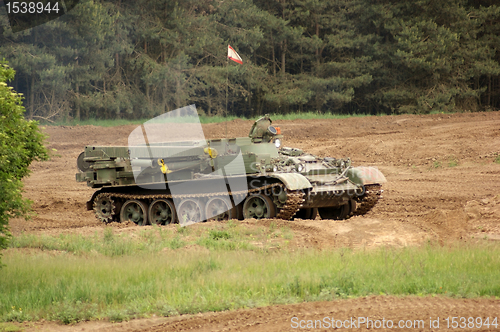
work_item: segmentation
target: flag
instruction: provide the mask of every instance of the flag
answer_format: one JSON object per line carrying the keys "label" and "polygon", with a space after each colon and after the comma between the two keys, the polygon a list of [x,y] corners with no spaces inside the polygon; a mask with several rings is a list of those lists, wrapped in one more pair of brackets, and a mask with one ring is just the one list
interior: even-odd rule
{"label": "flag", "polygon": [[228,58],[240,64],[242,64],[243,63],[241,58],[233,48],[229,45],[228,46]]}

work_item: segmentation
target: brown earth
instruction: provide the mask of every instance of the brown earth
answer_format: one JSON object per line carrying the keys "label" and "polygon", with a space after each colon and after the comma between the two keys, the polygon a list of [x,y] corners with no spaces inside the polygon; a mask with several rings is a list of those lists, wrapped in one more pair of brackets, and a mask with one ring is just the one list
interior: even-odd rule
{"label": "brown earth", "polygon": [[[339,247],[362,248],[417,245],[430,241],[445,245],[456,242],[492,241],[500,240],[500,164],[493,162],[500,153],[500,112],[478,113],[368,117],[333,120],[309,120],[277,121],[273,124],[280,127],[285,136],[284,145],[302,148],[306,151],[320,156],[351,157],[354,165],[376,166],[384,173],[388,181],[384,188],[383,198],[366,216],[358,216],[342,222],[317,220],[274,221],[278,226],[287,225],[294,233],[293,246],[323,248]],[[369,297],[360,299],[318,303],[310,303],[168,318],[155,318],[119,324],[91,323],[69,327],[37,323],[35,329],[50,330],[157,331],[274,331],[297,330],[290,327],[290,320],[294,315],[302,319],[322,319],[326,316],[345,318],[367,315],[376,319],[425,319],[427,331],[429,316],[442,316],[488,317],[500,312],[500,301],[483,299],[475,300],[460,300],[444,298],[417,298]],[[128,136],[135,126],[104,128],[93,126],[45,127],[50,149],[56,149],[51,161],[33,164],[33,174],[25,182],[25,196],[34,201],[34,209],[37,214],[31,221],[13,220],[11,226],[14,236],[23,232],[52,234],[71,232],[90,234],[103,231],[104,226],[94,218],[93,213],[85,210],[85,202],[94,191],[83,184],[75,182],[76,158],[85,145],[126,145]],[[228,137],[244,136],[248,131],[252,121],[235,120],[227,124]],[[203,126],[207,138],[224,137],[226,133],[226,124],[208,124]],[[270,220],[244,220],[243,224],[247,227],[271,224]],[[116,225],[116,231],[135,232],[142,228],[132,225]]]}

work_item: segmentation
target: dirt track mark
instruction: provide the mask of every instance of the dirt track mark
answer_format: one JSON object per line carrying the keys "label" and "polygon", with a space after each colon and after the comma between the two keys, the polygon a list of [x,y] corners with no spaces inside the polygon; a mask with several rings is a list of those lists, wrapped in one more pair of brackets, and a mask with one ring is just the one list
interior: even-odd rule
{"label": "dirt track mark", "polygon": [[[394,326],[398,325],[402,320],[404,324],[420,324],[420,328],[404,328],[398,330],[429,331],[447,331],[455,329],[447,328],[446,318],[450,317],[449,323],[452,324],[451,317],[477,318],[481,317],[483,321],[488,317],[491,324],[493,317],[499,317],[500,300],[490,299],[454,299],[441,296],[435,297],[420,297],[371,296],[362,298],[320,302],[314,302],[247,309],[232,311],[177,316],[168,318],[156,317],[120,323],[98,322],[92,322],[80,323],[73,326],[65,326],[52,323],[25,323],[25,332],[38,331],[64,332],[75,331],[120,332],[180,332],[184,331],[205,332],[239,331],[252,332],[279,332],[303,330],[327,331],[334,330],[324,325],[324,319],[344,322],[352,318],[358,324],[351,330],[367,330],[366,324],[359,324],[358,318],[363,317],[368,318],[373,321],[380,320],[379,324],[391,320]],[[321,321],[323,329],[308,329],[292,328],[300,324],[306,326],[311,321],[313,325],[316,320]],[[499,331],[495,326],[491,327],[456,329],[472,331]],[[381,331],[395,331],[391,329],[381,327],[374,330]],[[434,328],[430,327],[430,318],[434,321]],[[436,320],[439,316],[439,328],[437,328]]]}

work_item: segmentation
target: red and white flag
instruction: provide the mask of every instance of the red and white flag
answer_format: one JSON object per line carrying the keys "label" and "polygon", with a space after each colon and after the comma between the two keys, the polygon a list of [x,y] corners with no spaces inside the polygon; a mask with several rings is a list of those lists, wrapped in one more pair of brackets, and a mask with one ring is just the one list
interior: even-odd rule
{"label": "red and white flag", "polygon": [[228,58],[240,64],[242,64],[243,63],[241,58],[235,50],[229,45],[228,46]]}

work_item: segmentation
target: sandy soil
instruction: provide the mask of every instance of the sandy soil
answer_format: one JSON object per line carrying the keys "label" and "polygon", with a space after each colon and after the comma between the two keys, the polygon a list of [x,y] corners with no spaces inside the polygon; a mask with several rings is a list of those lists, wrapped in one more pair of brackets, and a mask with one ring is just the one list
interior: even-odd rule
{"label": "sandy soil", "polygon": [[[382,246],[410,246],[432,241],[445,245],[456,242],[500,240],[500,164],[493,162],[500,151],[500,112],[423,116],[411,115],[355,118],[339,120],[311,120],[277,121],[273,124],[280,127],[285,136],[284,145],[302,148],[306,151],[320,156],[351,157],[354,165],[376,166],[385,174],[388,182],[384,187],[383,199],[367,215],[354,217],[346,221],[275,221],[279,226],[286,225],[294,232],[294,246],[301,247],[329,248],[334,247],[367,248]],[[323,319],[326,315],[344,319],[357,316],[368,316],[383,319],[424,319],[428,328],[429,316],[448,316],[485,317],[500,313],[500,300],[459,300],[444,298],[407,298],[369,297],[361,299],[319,303],[311,303],[169,318],[155,318],[119,324],[96,322],[70,327],[44,323],[32,328],[40,330],[164,331],[280,331],[297,330],[290,327],[290,320],[294,315],[302,319]],[[55,234],[63,232],[74,232],[89,234],[102,231],[104,226],[84,207],[93,190],[75,181],[76,159],[85,145],[126,145],[128,136],[135,126],[104,128],[92,126],[61,127],[44,128],[55,155],[51,161],[32,164],[33,173],[25,182],[26,197],[34,201],[34,209],[37,214],[31,221],[11,220],[11,229],[15,235],[22,232]],[[234,120],[227,125],[228,137],[242,136],[249,131],[252,121]],[[222,124],[208,124],[203,126],[207,138],[224,137],[227,127]],[[270,220],[247,220],[242,222],[247,228],[256,225],[269,225]],[[115,225],[117,231],[135,232],[142,228],[132,225]]]}

